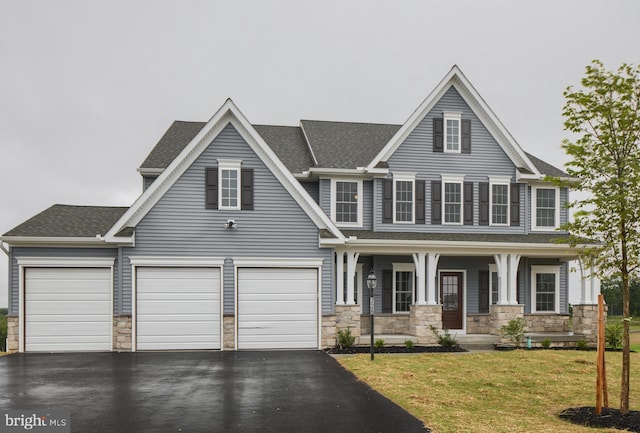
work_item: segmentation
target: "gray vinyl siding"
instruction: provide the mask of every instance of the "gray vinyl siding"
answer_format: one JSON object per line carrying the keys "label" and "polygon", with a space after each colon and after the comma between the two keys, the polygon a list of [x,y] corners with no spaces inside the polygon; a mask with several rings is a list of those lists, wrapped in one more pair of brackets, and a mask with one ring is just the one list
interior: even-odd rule
{"label": "gray vinyl siding", "polygon": [[[489,182],[489,177],[496,176],[508,177],[515,183],[516,167],[456,90],[451,87],[397,149],[388,161],[390,174],[389,179],[396,173],[416,173],[416,180],[426,180],[425,212],[426,224],[382,224],[382,180],[375,180],[375,198],[376,206],[374,210],[375,229],[382,231],[449,232],[461,233],[477,232],[496,233],[525,233],[525,226],[524,222],[525,210],[522,204],[525,198],[524,189],[521,185],[521,212],[520,225],[516,227],[506,226],[479,226],[479,182]],[[464,175],[464,182],[474,182],[474,225],[431,225],[431,181],[440,181],[443,174],[450,175]],[[462,113],[462,119],[471,119],[471,154],[433,153],[433,118],[442,117],[444,111],[457,111]]]}
{"label": "gray vinyl siding", "polygon": [[[123,309],[129,312],[131,308],[131,268],[127,256],[225,257],[224,282],[224,312],[231,315],[234,311],[234,300],[235,294],[232,257],[271,258],[323,258],[322,289],[323,312],[329,313],[333,311],[331,274],[332,250],[319,248],[319,231],[311,220],[232,126],[228,125],[174,184],[140,222],[136,228],[136,247],[123,249],[123,288],[128,297],[123,297]],[[204,180],[205,168],[218,166],[217,159],[242,159],[242,168],[252,168],[254,172],[254,211],[205,209],[204,190]],[[237,230],[224,229],[224,225],[229,218],[237,222]]]}
{"label": "gray vinyl siding", "polygon": [[371,211],[374,205],[373,200],[373,181],[364,181],[363,184],[363,230],[373,230],[373,215]]}
{"label": "gray vinyl siding", "polygon": [[[117,258],[117,249],[105,248],[50,248],[40,247],[36,248],[14,247],[12,250],[11,263],[9,271],[11,278],[9,292],[9,314],[18,314],[19,310],[19,269],[17,259],[23,257],[32,257],[61,258],[65,257],[72,258],[80,257],[87,258]],[[117,284],[117,279],[115,276],[119,272],[117,260],[114,266],[114,314],[118,314],[117,307],[118,302],[117,300],[121,293]]]}
{"label": "gray vinyl siding", "polygon": [[143,176],[143,192],[152,184],[157,177],[158,176]]}
{"label": "gray vinyl siding", "polygon": [[319,179],[319,203],[321,208],[327,216],[331,216],[331,179]]}
{"label": "gray vinyl siding", "polygon": [[300,182],[300,183],[307,192],[313,199],[316,203],[319,203],[319,183],[317,182],[311,182],[303,181],[305,182]]}

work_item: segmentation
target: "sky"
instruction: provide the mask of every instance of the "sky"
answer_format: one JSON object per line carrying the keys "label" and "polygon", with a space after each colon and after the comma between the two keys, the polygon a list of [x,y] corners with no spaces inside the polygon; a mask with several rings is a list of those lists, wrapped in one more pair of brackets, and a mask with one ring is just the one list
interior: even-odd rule
{"label": "sky", "polygon": [[[92,1],[0,0],[0,233],[4,233],[53,204],[130,206],[140,193],[142,184],[137,168],[173,120],[207,121],[229,96],[253,124],[297,125],[300,119],[402,124],[456,63],[524,150],[560,167],[567,161],[560,142],[569,136],[562,127],[563,91],[570,85],[579,85],[584,69],[593,59],[601,59],[611,71],[623,63],[640,63],[640,2],[633,0],[607,0],[520,1],[512,0],[290,1]],[[7,305],[7,259],[0,251],[0,308]]]}

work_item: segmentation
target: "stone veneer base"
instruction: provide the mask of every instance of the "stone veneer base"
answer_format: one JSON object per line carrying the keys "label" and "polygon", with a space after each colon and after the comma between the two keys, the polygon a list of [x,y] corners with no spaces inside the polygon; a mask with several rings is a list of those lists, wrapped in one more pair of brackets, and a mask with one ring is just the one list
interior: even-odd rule
{"label": "stone veneer base", "polygon": [[132,351],[132,319],[131,315],[113,315],[113,342],[112,349],[115,351]]}
{"label": "stone veneer base", "polygon": [[224,315],[223,320],[223,339],[222,350],[235,350],[235,315]]}
{"label": "stone veneer base", "polygon": [[19,349],[19,320],[18,316],[14,315],[6,315],[7,323],[7,352],[10,353],[17,352]]}

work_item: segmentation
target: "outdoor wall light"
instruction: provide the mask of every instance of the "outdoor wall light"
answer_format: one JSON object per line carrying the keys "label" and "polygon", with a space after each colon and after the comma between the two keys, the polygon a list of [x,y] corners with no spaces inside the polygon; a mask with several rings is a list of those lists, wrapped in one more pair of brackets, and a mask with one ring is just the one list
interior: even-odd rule
{"label": "outdoor wall light", "polygon": [[228,229],[236,229],[237,227],[237,223],[234,221],[236,220],[228,220],[224,225],[225,228]]}

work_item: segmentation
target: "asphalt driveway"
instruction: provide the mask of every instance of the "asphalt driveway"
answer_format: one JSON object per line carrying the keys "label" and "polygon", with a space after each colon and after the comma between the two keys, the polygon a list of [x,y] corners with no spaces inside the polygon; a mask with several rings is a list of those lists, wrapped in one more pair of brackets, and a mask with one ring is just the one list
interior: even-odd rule
{"label": "asphalt driveway", "polygon": [[421,422],[345,371],[331,356],[319,351],[251,351],[247,352],[148,352],[126,353],[38,354],[18,354],[0,357],[0,409],[29,409],[70,410],[71,431],[84,433],[101,432],[219,432],[240,433],[261,432],[294,433],[427,432]]}

